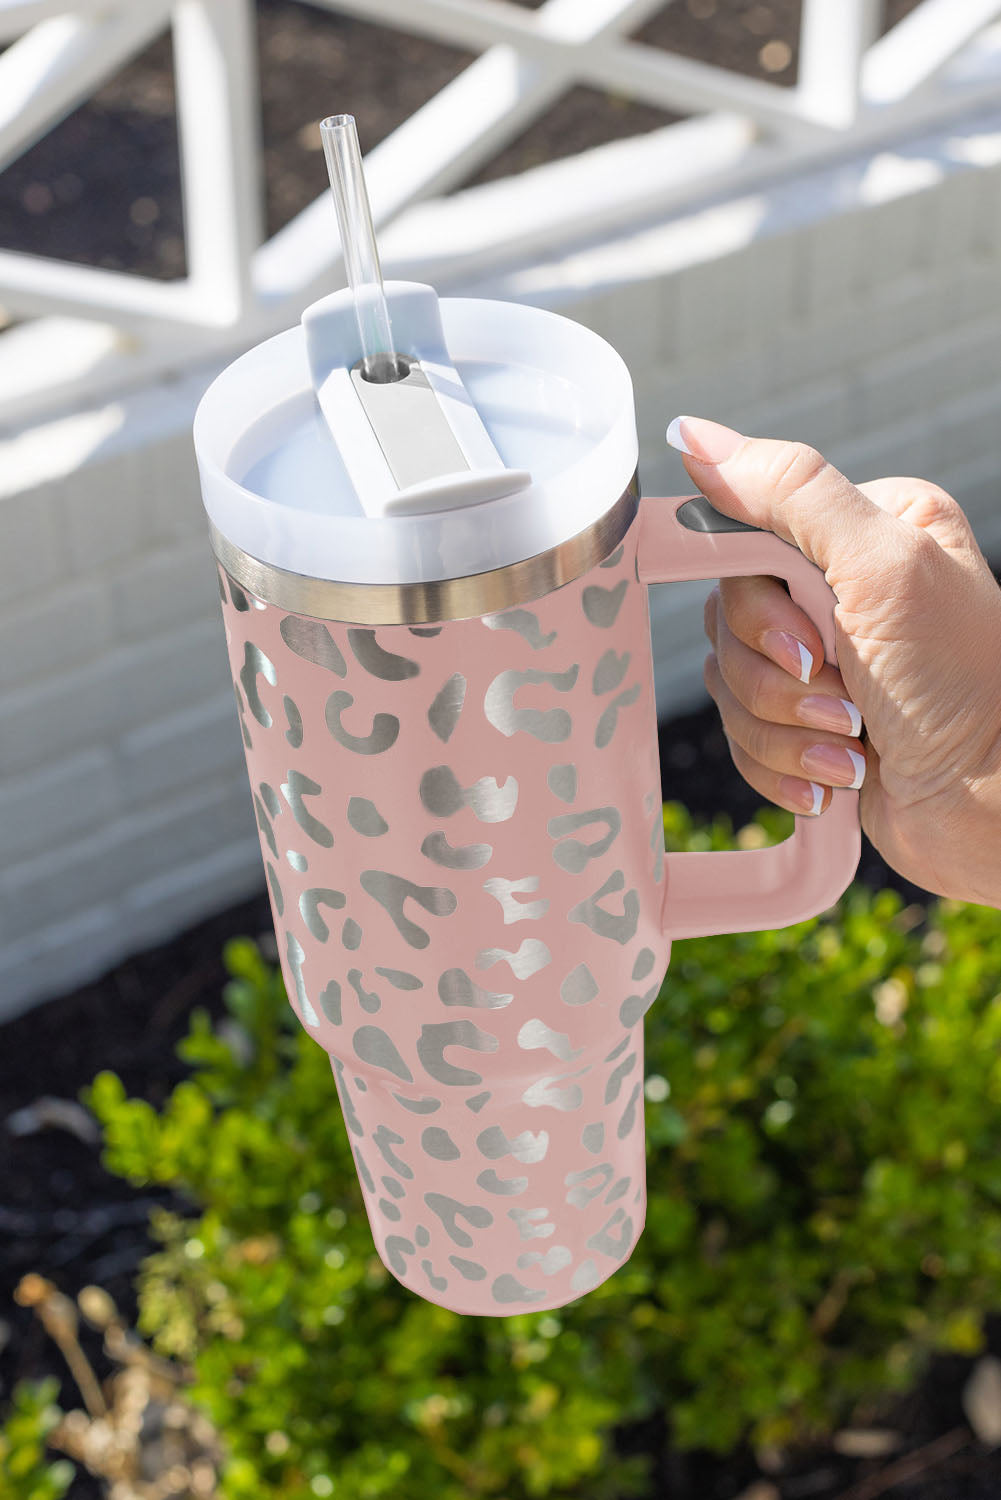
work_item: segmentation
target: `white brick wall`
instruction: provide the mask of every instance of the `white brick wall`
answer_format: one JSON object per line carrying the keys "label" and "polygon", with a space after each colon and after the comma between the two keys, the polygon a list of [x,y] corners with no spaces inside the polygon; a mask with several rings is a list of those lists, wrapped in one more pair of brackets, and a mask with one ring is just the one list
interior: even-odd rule
{"label": "white brick wall", "polygon": [[[0,473],[0,1015],[84,981],[126,954],[159,940],[263,886],[257,839],[190,441],[191,416],[210,369],[135,394],[118,406],[72,416],[19,437]],[[992,562],[1001,562],[1001,169],[981,122],[901,154],[911,192],[885,152],[876,163],[848,163],[676,224],[649,227],[483,285],[450,284],[442,291],[531,299],[583,321],[616,343],[635,377],[644,492],[671,494],[691,488],[679,460],[663,443],[665,423],[679,411],[712,416],[745,431],[810,440],[856,480],[895,472],[925,474],[957,494]],[[661,714],[687,712],[704,700],[702,604],[711,582],[654,587],[651,598]],[[916,177],[914,159],[932,164]]]}

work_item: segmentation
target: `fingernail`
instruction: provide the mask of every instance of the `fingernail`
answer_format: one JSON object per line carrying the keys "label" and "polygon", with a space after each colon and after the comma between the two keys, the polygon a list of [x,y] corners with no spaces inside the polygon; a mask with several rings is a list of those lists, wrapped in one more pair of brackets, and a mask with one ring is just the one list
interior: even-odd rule
{"label": "fingernail", "polygon": [[809,695],[801,699],[796,709],[797,715],[802,722],[812,727],[825,729],[858,737],[862,730],[862,720],[858,709],[850,700],[829,695]]}
{"label": "fingernail", "polygon": [[678,416],[670,424],[666,433],[666,442],[677,450],[700,461],[716,464],[725,461],[745,439],[741,434],[721,424],[705,419],[687,416]]}
{"label": "fingernail", "polygon": [[823,803],[824,791],[823,787],[811,781],[807,782],[789,777],[782,777],[779,784],[779,790],[783,798],[804,813],[814,816],[819,815]]}
{"label": "fingernail", "polygon": [[766,650],[781,667],[803,683],[809,683],[813,665],[813,655],[804,644],[788,632],[771,630],[764,634],[762,642]]}
{"label": "fingernail", "polygon": [[805,771],[851,789],[858,789],[862,786],[866,772],[866,759],[861,753],[839,746],[824,744],[810,747],[801,755],[801,763]]}

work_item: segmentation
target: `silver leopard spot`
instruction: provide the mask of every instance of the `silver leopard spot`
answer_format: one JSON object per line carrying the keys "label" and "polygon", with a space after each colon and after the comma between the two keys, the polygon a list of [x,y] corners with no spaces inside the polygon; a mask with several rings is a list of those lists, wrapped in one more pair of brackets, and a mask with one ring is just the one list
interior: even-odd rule
{"label": "silver leopard spot", "polygon": [[229,578],[229,587],[230,595],[233,605],[237,612],[247,612],[251,608],[246,594],[242,588],[231,578]]}
{"label": "silver leopard spot", "polygon": [[617,1127],[617,1135],[619,1139],[624,1139],[632,1131],[636,1116],[637,1105],[641,1095],[641,1086],[637,1083],[634,1088],[629,1101]]}
{"label": "silver leopard spot", "polygon": [[441,633],[443,627],[439,625],[431,627],[408,627],[411,634],[421,638],[428,638],[435,637]]}
{"label": "silver leopard spot", "polygon": [[628,1055],[614,1070],[607,1080],[604,1099],[606,1105],[612,1103],[618,1098],[622,1084],[627,1076],[631,1073],[637,1062],[637,1055],[635,1052]]}
{"label": "silver leopard spot", "polygon": [[355,701],[353,695],[343,690],[337,690],[330,695],[325,706],[325,719],[328,730],[336,741],[345,748],[359,754],[372,755],[382,753],[391,748],[398,738],[400,726],[398,718],[394,715],[386,713],[376,713],[373,718],[371,732],[365,736],[358,736],[347,730],[341,723],[341,716],[344,710],[352,707]]}
{"label": "silver leopard spot", "polygon": [[627,1027],[631,1027],[646,1014],[656,999],[660,991],[660,983],[658,982],[642,995],[631,995],[625,999],[620,1007],[619,1017],[621,1024]]}
{"label": "silver leopard spot", "polygon": [[605,1132],[605,1128],[602,1122],[598,1121],[590,1123],[584,1127],[581,1137],[582,1145],[591,1153],[595,1155],[599,1154],[603,1148]]}
{"label": "silver leopard spot", "polygon": [[425,771],[421,780],[419,792],[421,800],[425,808],[432,816],[442,818],[450,817],[466,805],[465,794],[451,768],[446,766],[438,766]]}
{"label": "silver leopard spot", "polygon": [[277,857],[278,853],[277,842],[263,803],[258,795],[254,794],[253,798],[257,825],[264,836],[273,854]]}
{"label": "silver leopard spot", "polygon": [[412,948],[421,949],[427,947],[430,941],[429,933],[406,916],[404,908],[406,900],[413,900],[424,910],[437,917],[452,915],[456,908],[457,899],[451,890],[434,886],[423,886],[389,872],[377,870],[364,870],[359,877],[361,886],[387,913],[401,936]]}
{"label": "silver leopard spot", "polygon": [[384,835],[390,827],[372,801],[364,797],[354,796],[349,799],[347,811],[348,823],[354,831],[366,837],[378,837]]}
{"label": "silver leopard spot", "polygon": [[517,1036],[517,1045],[524,1050],[533,1050],[544,1049],[563,1061],[569,1061],[580,1055],[584,1049],[572,1049],[568,1035],[554,1030],[537,1017],[526,1021],[521,1027]]}
{"label": "silver leopard spot", "polygon": [[416,1254],[415,1248],[412,1242],[404,1237],[396,1235],[392,1235],[386,1238],[384,1249],[386,1257],[393,1271],[399,1276],[404,1276],[408,1270],[404,1256]]}
{"label": "silver leopard spot", "polygon": [[399,1207],[385,1198],[379,1200],[378,1207],[385,1217],[396,1222],[400,1221],[402,1216]]}
{"label": "silver leopard spot", "polygon": [[632,1179],[628,1176],[624,1176],[617,1181],[607,1195],[604,1201],[609,1206],[627,1193]]}
{"label": "silver leopard spot", "polygon": [[436,1275],[433,1271],[432,1263],[427,1259],[421,1260],[421,1267],[425,1274],[432,1289],[441,1292],[447,1289],[448,1283],[447,1278]]}
{"label": "silver leopard spot", "polygon": [[348,980],[355,992],[361,1007],[367,1013],[377,1013],[381,1007],[381,1000],[377,993],[367,991],[363,986],[361,971],[353,968],[348,973]]}
{"label": "silver leopard spot", "polygon": [[653,967],[655,960],[655,955],[652,949],[644,947],[637,956],[630,977],[636,982],[646,977]]}
{"label": "silver leopard spot", "polygon": [[549,899],[545,898],[532,902],[521,902],[516,899],[517,893],[529,893],[538,889],[539,876],[528,876],[515,881],[501,877],[491,878],[484,883],[484,890],[500,903],[505,926],[519,921],[541,919],[549,908]]}
{"label": "silver leopard spot", "polygon": [[634,937],[637,929],[640,906],[638,892],[632,888],[623,897],[623,914],[609,913],[597,904],[605,896],[623,889],[626,880],[622,871],[616,869],[592,896],[573,907],[568,914],[568,921],[585,925],[597,935],[624,944]]}
{"label": "silver leopard spot", "polygon": [[364,670],[374,677],[387,681],[401,681],[418,676],[420,669],[416,661],[386,650],[378,643],[374,629],[353,628],[348,630],[348,640],[355,657]]}
{"label": "silver leopard spot", "polygon": [[604,1060],[606,1063],[614,1061],[620,1057],[630,1046],[633,1039],[627,1034],[622,1036],[613,1049],[605,1056]]}
{"label": "silver leopard spot", "polygon": [[305,960],[305,952],[293,933],[286,932],[286,947],[287,961],[293,976],[293,985],[298,1005],[305,1024],[315,1027],[319,1024],[319,1019],[308,998],[302,973],[302,965]]}
{"label": "silver leopard spot", "polygon": [[320,1008],[324,1015],[331,1023],[339,1026],[342,1022],[341,1003],[341,990],[338,981],[332,979],[323,990],[319,998]]}
{"label": "silver leopard spot", "polygon": [[492,1194],[503,1196],[517,1196],[528,1188],[528,1177],[521,1177],[506,1179],[501,1179],[492,1167],[479,1173],[476,1179],[477,1183],[483,1190]]}
{"label": "silver leopard spot", "polygon": [[290,867],[298,873],[305,873],[308,869],[308,860],[304,855],[296,851],[290,850],[286,850],[286,859]]}
{"label": "silver leopard spot", "polygon": [[536,1133],[526,1130],[511,1139],[507,1138],[499,1124],[485,1128],[477,1137],[476,1144],[481,1153],[490,1160],[498,1160],[509,1154],[522,1164],[535,1164],[544,1159],[548,1150],[549,1136],[545,1130]]}
{"label": "silver leopard spot", "polygon": [[441,1221],[450,1238],[462,1248],[470,1248],[473,1244],[473,1238],[458,1225],[457,1221],[460,1217],[475,1228],[487,1228],[493,1223],[493,1215],[486,1208],[476,1204],[466,1205],[448,1195],[433,1192],[424,1194],[424,1202]]}
{"label": "silver leopard spot", "polygon": [[322,794],[322,788],[318,783],[293,768],[288,773],[288,780],[281,788],[282,793],[291,810],[298,825],[312,840],[322,847],[333,847],[334,837],[331,831],[305,807],[304,798]]}
{"label": "silver leopard spot", "polygon": [[517,633],[535,650],[547,647],[553,643],[558,636],[555,630],[543,635],[537,616],[528,609],[512,609],[502,612],[482,616],[483,625],[494,631],[511,630]]}
{"label": "silver leopard spot", "polygon": [[296,704],[290,696],[286,695],[282,698],[287,721],[287,728],[285,732],[285,738],[293,749],[301,748],[304,736],[302,716]]}
{"label": "silver leopard spot", "polygon": [[523,980],[531,977],[551,962],[552,955],[546,944],[539,939],[525,938],[514,953],[500,948],[492,948],[481,951],[476,957],[475,966],[479,969],[488,969],[498,962],[507,962],[516,978]]}
{"label": "silver leopard spot", "polygon": [[428,723],[440,740],[447,742],[455,728],[462,710],[467,686],[465,677],[456,671],[445,683],[436,695],[427,712]]}
{"label": "silver leopard spot", "polygon": [[438,1127],[426,1127],[421,1136],[421,1146],[426,1155],[440,1161],[453,1161],[460,1158],[461,1152],[445,1129]]}
{"label": "silver leopard spot", "polygon": [[329,927],[319,913],[320,905],[333,909],[342,909],[346,903],[346,898],[342,892],[333,889],[316,887],[304,890],[299,897],[299,911],[311,935],[320,942],[325,942],[329,936]]}
{"label": "silver leopard spot", "polygon": [[233,687],[238,709],[241,732],[244,744],[248,750],[253,748],[253,742],[247,725],[243,698],[238,685],[235,681]]}
{"label": "silver leopard spot", "polygon": [[569,1189],[566,1198],[567,1203],[581,1210],[591,1201],[604,1191],[614,1176],[614,1168],[609,1162],[599,1164],[594,1164],[581,1170],[568,1173],[564,1180]]}
{"label": "silver leopard spot", "polygon": [[628,669],[631,653],[625,652],[620,658],[612,647],[603,654],[594,670],[592,681],[592,692],[596,697],[615,689],[620,685]]}
{"label": "silver leopard spot", "polygon": [[606,589],[596,585],[590,585],[583,590],[581,602],[584,614],[590,623],[600,628],[609,628],[614,624],[626,594],[628,585],[626,579],[621,579],[614,587]]}
{"label": "silver leopard spot", "polygon": [[281,811],[281,805],[278,797],[273,788],[266,782],[262,781],[259,786],[260,794],[271,817],[277,818]]}
{"label": "silver leopard spot", "polygon": [[407,1163],[399,1158],[394,1152],[393,1147],[405,1143],[404,1137],[393,1131],[383,1123],[373,1132],[372,1139],[383,1158],[390,1167],[402,1177],[408,1180],[412,1180],[414,1176],[413,1171]]}
{"label": "silver leopard spot", "polygon": [[353,918],[347,917],[343,924],[341,938],[342,945],[346,950],[355,951],[360,947],[363,937],[362,927]]}
{"label": "silver leopard spot", "polygon": [[515,812],[518,796],[518,781],[512,776],[507,777],[502,787],[494,777],[485,776],[478,779],[476,783],[464,792],[466,803],[480,822],[495,823],[509,820]]}
{"label": "silver leopard spot", "polygon": [[438,982],[439,997],[445,1005],[487,1009],[500,1009],[510,1004],[514,994],[495,993],[479,987],[462,968],[453,968],[442,973]]}
{"label": "silver leopard spot", "polygon": [[610,569],[617,566],[622,557],[624,549],[624,545],[620,545],[602,562],[598,565],[603,569]]}
{"label": "silver leopard spot", "polygon": [[257,679],[260,674],[272,686],[277,685],[277,674],[274,665],[261,649],[250,642],[246,642],[244,663],[238,676],[244,691],[249,709],[253,716],[262,727],[270,728],[272,724],[272,717],[261,701],[258,690]]}
{"label": "silver leopard spot", "polygon": [[[614,806],[606,806],[575,813],[560,815],[549,820],[547,830],[550,838],[564,840],[556,844],[553,850],[554,861],[563,869],[570,873],[580,873],[588,863],[606,853],[621,832],[621,815]],[[604,823],[606,832],[589,844],[566,836],[592,823]]]}
{"label": "silver leopard spot", "polygon": [[414,1234],[415,1241],[418,1247],[425,1248],[430,1244],[430,1235],[428,1230],[422,1223],[416,1226]]}
{"label": "silver leopard spot", "polygon": [[373,1025],[364,1025],[356,1030],[352,1040],[355,1053],[362,1061],[386,1070],[410,1084],[414,1082],[413,1076],[392,1040],[381,1028]]}
{"label": "silver leopard spot", "polygon": [[289,615],[282,620],[279,628],[283,639],[292,652],[305,660],[329,670],[339,677],[345,677],[346,665],[342,654],[330,634],[328,628],[318,621]]}
{"label": "silver leopard spot", "polygon": [[[346,1126],[355,1134],[359,1136],[364,1135],[364,1130],[360,1120],[355,1112],[345,1074],[344,1066],[339,1058],[332,1056],[331,1060]],[[363,1163],[359,1151],[352,1145],[362,1179],[370,1192],[375,1192],[375,1184]]]}
{"label": "silver leopard spot", "polygon": [[543,1300],[547,1294],[541,1289],[530,1289],[524,1286],[511,1273],[506,1273],[499,1276],[494,1280],[491,1290],[494,1301],[501,1304],[508,1304],[518,1302],[532,1302]]}
{"label": "silver leopard spot", "polygon": [[494,1053],[500,1046],[498,1039],[482,1030],[470,1020],[462,1019],[443,1023],[424,1024],[417,1045],[418,1056],[427,1073],[439,1082],[453,1086],[474,1086],[482,1082],[482,1076],[474,1071],[453,1066],[444,1057],[445,1049],[454,1046],[481,1053]]}
{"label": "silver leopard spot", "polygon": [[531,1209],[517,1208],[508,1209],[508,1215],[517,1225],[521,1239],[528,1240],[535,1238],[549,1238],[555,1231],[556,1225],[551,1222],[539,1222],[547,1219],[548,1207],[536,1207]]}
{"label": "silver leopard spot", "polygon": [[393,1097],[404,1107],[409,1111],[416,1114],[430,1114],[440,1108],[441,1103],[438,1099],[427,1097],[416,1100],[408,1099],[394,1092]]}
{"label": "silver leopard spot", "polygon": [[582,962],[563,980],[560,991],[562,1000],[568,1005],[577,1006],[589,1004],[599,994],[599,988],[586,963]]}
{"label": "silver leopard spot", "polygon": [[659,883],[663,873],[665,850],[665,834],[662,810],[654,818],[651,828],[650,847],[654,854],[654,880]]}
{"label": "silver leopard spot", "polygon": [[492,846],[488,844],[476,844],[452,848],[442,830],[438,830],[426,836],[420,846],[423,855],[439,866],[450,869],[479,869],[489,861],[493,853]]}
{"label": "silver leopard spot", "polygon": [[466,1107],[475,1113],[479,1113],[482,1108],[489,1102],[492,1096],[491,1091],[485,1091],[468,1098],[464,1101]]}
{"label": "silver leopard spot", "polygon": [[284,897],[277,872],[271,863],[267,861],[266,870],[276,915],[280,918],[284,912]]}
{"label": "silver leopard spot", "polygon": [[386,979],[395,988],[406,991],[412,991],[423,987],[423,981],[417,976],[411,973],[391,968],[376,966],[375,972]]}
{"label": "silver leopard spot", "polygon": [[[626,1255],[633,1236],[633,1221],[622,1208],[618,1208],[613,1215],[601,1229],[586,1241],[587,1248],[606,1255],[614,1259],[620,1260]],[[618,1226],[619,1232],[617,1237],[613,1232]]]}
{"label": "silver leopard spot", "polygon": [[573,803],[577,793],[578,774],[576,765],[569,763],[551,766],[547,773],[547,785],[554,795],[567,804]]}
{"label": "silver leopard spot", "polygon": [[465,1259],[451,1254],[448,1258],[450,1263],[466,1280],[477,1281],[485,1279],[488,1271],[479,1263]]}
{"label": "silver leopard spot", "polygon": [[635,683],[628,689],[617,695],[607,706],[600,717],[595,734],[595,746],[600,749],[604,748],[611,742],[617,726],[619,710],[629,706],[638,699],[640,692],[640,683]]}
{"label": "silver leopard spot", "polygon": [[593,1288],[600,1281],[600,1275],[595,1260],[588,1258],[577,1266],[571,1277],[570,1287],[574,1292],[583,1293]]}
{"label": "silver leopard spot", "polygon": [[516,1263],[519,1269],[528,1269],[537,1264],[543,1274],[549,1276],[555,1274],[564,1269],[572,1262],[572,1254],[568,1247],[553,1244],[544,1254],[538,1251],[523,1252],[517,1259]]}
{"label": "silver leopard spot", "polygon": [[544,743],[559,743],[569,738],[572,728],[571,715],[564,709],[515,708],[514,697],[521,687],[546,683],[562,692],[569,692],[576,682],[579,668],[576,664],[562,672],[508,669],[498,674],[487,689],[484,699],[484,713],[489,722],[508,738],[521,731]]}
{"label": "silver leopard spot", "polygon": [[583,1069],[572,1075],[544,1077],[533,1082],[522,1094],[522,1102],[529,1107],[551,1107],[566,1113],[580,1108],[583,1101],[583,1092],[579,1085],[567,1080],[581,1076],[589,1070]]}

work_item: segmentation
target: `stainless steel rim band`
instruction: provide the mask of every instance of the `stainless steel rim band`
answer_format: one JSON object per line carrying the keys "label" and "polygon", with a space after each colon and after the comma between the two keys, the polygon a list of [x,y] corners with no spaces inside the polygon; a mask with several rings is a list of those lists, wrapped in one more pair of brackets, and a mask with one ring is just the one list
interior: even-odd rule
{"label": "stainless steel rim band", "polygon": [[264,563],[236,547],[210,522],[211,543],[217,559],[231,578],[254,597],[289,612],[315,618],[370,625],[391,624],[432,624],[489,614],[535,600],[584,574],[610,554],[625,535],[639,508],[636,478],[604,516],[583,531],[543,553],[497,569],[450,579],[394,585],[337,582],[301,575]]}

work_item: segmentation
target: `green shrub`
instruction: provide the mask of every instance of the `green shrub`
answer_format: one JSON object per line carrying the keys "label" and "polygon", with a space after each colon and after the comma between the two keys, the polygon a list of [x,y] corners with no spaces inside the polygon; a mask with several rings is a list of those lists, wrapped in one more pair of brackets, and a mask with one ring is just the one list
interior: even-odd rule
{"label": "green shrub", "polygon": [[[677,1444],[726,1451],[745,1439],[774,1446],[821,1435],[856,1408],[910,1385],[932,1350],[978,1351],[983,1314],[1001,1307],[1001,913],[949,901],[904,909],[899,895],[854,886],[830,913],[786,929],[678,942],[661,997],[646,1019],[649,1211],[635,1254],[610,1280],[560,1311],[493,1319],[461,1317],[409,1294],[381,1266],[372,1244],[326,1056],[294,1022],[278,975],[248,940],[227,947],[229,1021],[215,1030],[199,1015],[181,1051],[194,1070],[158,1113],[103,1073],[88,1097],[105,1130],[107,1165],[131,1181],[169,1183],[191,1197],[192,1214],[156,1216],[161,1248],[141,1272],[141,1328],[161,1352],[192,1364],[192,1398],[206,1409],[229,1446],[222,1492],[232,1500],[341,1500],[559,1496],[603,1500],[647,1493],[643,1462],[618,1453],[613,1430],[664,1411]],[[668,848],[733,847],[728,819],[698,830],[677,804],[665,807]],[[757,817],[767,842],[787,835],[792,815],[764,808]]]}
{"label": "green shrub", "polygon": [[21,1382],[16,1388],[0,1434],[0,1498],[12,1500],[62,1500],[74,1476],[73,1464],[63,1459],[54,1461],[47,1455],[46,1440],[62,1416],[55,1403],[59,1387],[54,1377],[38,1382]]}

